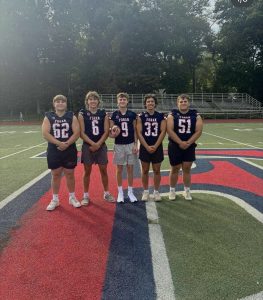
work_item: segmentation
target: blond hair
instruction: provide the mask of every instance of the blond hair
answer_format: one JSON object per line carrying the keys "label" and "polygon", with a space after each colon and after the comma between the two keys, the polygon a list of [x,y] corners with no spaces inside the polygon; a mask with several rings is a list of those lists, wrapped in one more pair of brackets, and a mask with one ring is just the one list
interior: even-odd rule
{"label": "blond hair", "polygon": [[117,94],[117,100],[122,97],[127,99],[128,101],[129,99],[129,95],[128,94],[124,92],[121,92]]}
{"label": "blond hair", "polygon": [[86,94],[85,99],[86,102],[89,98],[93,98],[93,97],[99,101],[100,103],[100,98],[99,94],[95,91],[90,91]]}
{"label": "blond hair", "polygon": [[56,95],[53,99],[53,103],[59,100],[64,100],[62,101],[67,102],[67,99],[64,95],[60,94],[58,95]]}

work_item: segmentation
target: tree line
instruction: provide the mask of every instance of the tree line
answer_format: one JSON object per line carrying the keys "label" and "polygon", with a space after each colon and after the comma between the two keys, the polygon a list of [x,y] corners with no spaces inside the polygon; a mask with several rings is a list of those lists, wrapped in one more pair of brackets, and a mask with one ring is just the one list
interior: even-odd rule
{"label": "tree line", "polygon": [[[208,0],[68,0],[0,0],[0,111],[7,114],[22,111],[26,113],[41,113],[50,107],[51,98],[60,92],[71,99],[76,108],[83,103],[84,95],[89,89],[108,94],[124,91],[131,93],[146,93],[163,89],[168,93],[195,92],[245,92],[262,101],[262,79],[263,1],[254,1],[252,5],[245,8],[236,7],[228,0],[217,0],[212,11]],[[213,31],[213,23],[218,24],[218,29]]]}

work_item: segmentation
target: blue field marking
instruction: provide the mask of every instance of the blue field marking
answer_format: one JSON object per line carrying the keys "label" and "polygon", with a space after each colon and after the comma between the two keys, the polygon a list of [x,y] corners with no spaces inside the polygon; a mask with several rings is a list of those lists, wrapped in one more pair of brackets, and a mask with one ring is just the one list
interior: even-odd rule
{"label": "blue field marking", "polygon": [[107,300],[112,299],[112,300],[135,299],[154,300],[156,299],[154,278],[153,274],[151,253],[148,228],[148,224],[145,205],[142,201],[137,203],[131,203],[117,204],[112,234],[112,239],[110,248],[102,299]]}
{"label": "blue field marking", "polygon": [[11,229],[18,225],[16,224],[24,214],[39,200],[41,196],[45,194],[50,188],[51,174],[49,173],[38,181],[7,204],[0,210],[0,247],[3,240],[7,240],[9,236]]}

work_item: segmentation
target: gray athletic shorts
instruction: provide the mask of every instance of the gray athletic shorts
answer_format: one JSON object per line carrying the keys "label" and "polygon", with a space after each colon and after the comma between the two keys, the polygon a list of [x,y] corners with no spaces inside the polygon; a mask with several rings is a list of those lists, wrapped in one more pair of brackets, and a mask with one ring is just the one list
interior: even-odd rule
{"label": "gray athletic shorts", "polygon": [[90,147],[91,146],[85,143],[82,145],[82,149],[81,162],[85,164],[93,164],[106,165],[108,162],[107,151],[107,147],[105,143],[96,151],[95,152],[91,152],[89,149]]}
{"label": "gray athletic shorts", "polygon": [[134,148],[134,143],[130,143],[132,144],[115,144],[114,147],[114,152],[113,163],[117,165],[134,165],[136,160],[138,159],[137,156],[137,154],[133,154],[132,152],[133,146]]}

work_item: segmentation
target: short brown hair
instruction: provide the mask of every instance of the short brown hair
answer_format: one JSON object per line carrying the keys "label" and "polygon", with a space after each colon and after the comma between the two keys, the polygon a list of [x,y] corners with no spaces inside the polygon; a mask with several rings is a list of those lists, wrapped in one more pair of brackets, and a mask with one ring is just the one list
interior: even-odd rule
{"label": "short brown hair", "polygon": [[123,97],[127,99],[128,101],[129,99],[129,95],[128,94],[124,92],[121,92],[117,94],[117,99],[121,97]]}
{"label": "short brown hair", "polygon": [[58,95],[56,95],[53,99],[53,103],[59,100],[64,100],[62,101],[67,102],[67,99],[64,95],[60,94]]}

